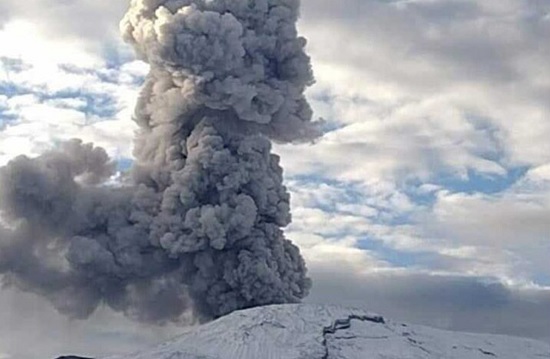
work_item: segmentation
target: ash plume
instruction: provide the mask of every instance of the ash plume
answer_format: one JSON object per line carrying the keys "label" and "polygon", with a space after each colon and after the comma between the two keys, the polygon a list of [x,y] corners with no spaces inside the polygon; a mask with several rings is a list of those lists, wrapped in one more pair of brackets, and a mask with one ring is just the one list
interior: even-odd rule
{"label": "ash plume", "polygon": [[309,57],[304,52],[305,40],[296,34],[299,0],[134,0],[120,25],[124,39],[134,47],[139,57],[151,65],[134,115],[139,128],[134,145],[135,163],[129,177],[121,184],[110,183],[116,167],[103,149],[75,140],[67,142],[36,158],[18,157],[0,170],[0,209],[5,225],[0,225],[0,270],[4,284],[40,294],[52,302],[59,311],[76,318],[86,318],[102,303],[137,320],[153,322],[175,321],[189,313],[202,320],[224,315],[236,309],[276,303],[296,302],[307,295],[311,284],[298,248],[285,238],[282,229],[290,223],[289,195],[284,185],[278,156],[271,153],[271,141],[286,142],[312,141],[320,134],[311,119],[312,113],[303,93],[313,81]]}

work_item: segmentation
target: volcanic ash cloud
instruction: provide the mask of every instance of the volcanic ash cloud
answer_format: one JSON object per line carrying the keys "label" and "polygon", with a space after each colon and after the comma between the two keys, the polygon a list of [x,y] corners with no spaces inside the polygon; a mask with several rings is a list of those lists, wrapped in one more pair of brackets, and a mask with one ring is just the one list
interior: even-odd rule
{"label": "volcanic ash cloud", "polygon": [[63,144],[37,158],[18,157],[0,170],[0,209],[6,226],[0,228],[0,271],[6,284],[37,293],[49,299],[58,310],[73,317],[86,318],[102,303],[137,320],[156,322],[177,320],[189,312],[201,319],[218,317],[237,309],[276,303],[296,302],[307,295],[311,284],[298,248],[284,237],[282,229],[290,223],[289,195],[283,184],[279,158],[271,153],[271,140],[282,142],[311,141],[319,135],[303,92],[313,81],[309,58],[304,52],[305,40],[296,34],[299,0],[132,0],[131,6],[120,25],[124,38],[151,67],[136,108],[135,119],[140,128],[135,139],[135,162],[130,179],[121,185],[110,184],[115,167],[103,149],[75,140]]}

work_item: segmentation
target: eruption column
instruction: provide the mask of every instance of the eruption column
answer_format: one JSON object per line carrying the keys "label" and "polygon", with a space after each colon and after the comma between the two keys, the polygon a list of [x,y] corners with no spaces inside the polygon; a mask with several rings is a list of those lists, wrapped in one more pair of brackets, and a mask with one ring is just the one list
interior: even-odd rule
{"label": "eruption column", "polygon": [[271,140],[282,142],[311,141],[319,135],[303,92],[313,81],[309,58],[304,52],[305,40],[296,35],[299,0],[132,0],[130,9],[120,24],[124,39],[134,47],[139,57],[151,66],[137,105],[135,119],[139,127],[134,146],[135,161],[131,177],[121,187],[106,184],[115,168],[103,149],[74,140],[36,158],[18,157],[0,170],[0,209],[10,228],[0,228],[0,268],[4,282],[45,296],[61,311],[74,317],[87,317],[102,303],[139,320],[157,322],[176,320],[189,311],[201,320],[217,317],[237,309],[276,303],[296,302],[307,295],[310,285],[304,262],[297,247],[284,238],[282,229],[290,223],[289,196],[283,182],[279,158],[271,152]]}

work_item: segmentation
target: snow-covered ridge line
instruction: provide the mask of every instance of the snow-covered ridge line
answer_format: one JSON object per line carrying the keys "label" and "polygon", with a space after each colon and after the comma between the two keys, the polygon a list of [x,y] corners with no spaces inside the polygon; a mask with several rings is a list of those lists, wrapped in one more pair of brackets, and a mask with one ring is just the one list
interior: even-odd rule
{"label": "snow-covered ridge line", "polygon": [[376,323],[385,324],[385,319],[381,316],[363,315],[358,315],[353,314],[344,319],[337,319],[329,326],[323,329],[323,335],[330,334],[335,334],[336,331],[340,329],[348,329],[351,325],[351,321],[354,320],[364,321],[368,321]]}
{"label": "snow-covered ridge line", "polygon": [[385,324],[385,320],[382,316],[374,315],[364,315],[350,314],[347,318],[343,319],[337,319],[329,326],[323,328],[323,340],[322,344],[325,349],[325,353],[321,359],[329,359],[329,349],[327,345],[327,334],[335,334],[339,330],[346,329],[350,329],[352,320],[365,321],[373,322],[374,323]]}

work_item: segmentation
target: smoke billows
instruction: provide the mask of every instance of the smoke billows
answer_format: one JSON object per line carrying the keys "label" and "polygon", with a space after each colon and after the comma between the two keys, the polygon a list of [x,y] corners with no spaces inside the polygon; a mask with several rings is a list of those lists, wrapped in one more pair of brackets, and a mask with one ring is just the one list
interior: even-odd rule
{"label": "smoke billows", "polygon": [[131,177],[121,185],[108,184],[115,168],[103,149],[74,139],[37,158],[18,157],[0,170],[0,211],[8,226],[0,227],[0,270],[4,284],[43,295],[60,311],[72,317],[86,318],[102,303],[137,320],[160,323],[175,320],[188,312],[201,319],[217,317],[237,309],[276,303],[296,302],[307,295],[311,284],[298,248],[284,238],[282,228],[290,223],[289,195],[282,183],[282,170],[277,156],[272,154],[270,140],[282,142],[310,141],[320,134],[311,120],[311,110],[302,92],[313,82],[309,58],[304,52],[305,40],[297,36],[296,25],[300,0],[132,0],[130,9],[120,24],[124,38],[151,67],[137,105],[135,119],[140,128],[135,139],[135,161]]}

